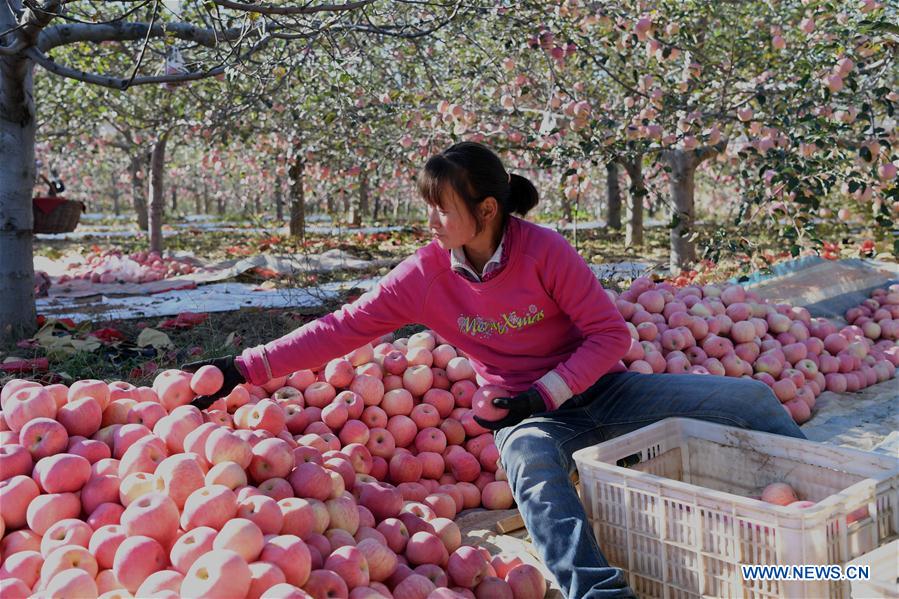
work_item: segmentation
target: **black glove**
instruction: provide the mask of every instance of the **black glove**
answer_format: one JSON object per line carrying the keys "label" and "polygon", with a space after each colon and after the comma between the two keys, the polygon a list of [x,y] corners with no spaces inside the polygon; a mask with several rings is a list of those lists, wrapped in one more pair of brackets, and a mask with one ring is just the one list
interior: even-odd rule
{"label": "black glove", "polygon": [[235,365],[234,356],[229,355],[211,359],[192,362],[182,365],[180,370],[191,372],[195,372],[204,366],[209,365],[217,367],[222,373],[224,378],[222,386],[216,393],[204,396],[200,396],[193,400],[190,404],[202,410],[207,408],[218,399],[231,393],[237,385],[248,382]]}
{"label": "black glove", "polygon": [[486,420],[474,415],[474,420],[481,426],[487,429],[496,431],[506,427],[515,425],[536,413],[545,412],[547,408],[541,394],[537,389],[531,387],[526,391],[513,397],[497,397],[492,400],[493,406],[503,409],[508,409],[509,413],[501,419],[493,421]]}

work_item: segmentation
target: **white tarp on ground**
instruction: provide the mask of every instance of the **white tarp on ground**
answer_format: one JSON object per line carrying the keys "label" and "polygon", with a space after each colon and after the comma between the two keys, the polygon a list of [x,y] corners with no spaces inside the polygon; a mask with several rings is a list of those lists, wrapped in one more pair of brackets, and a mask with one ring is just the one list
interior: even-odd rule
{"label": "white tarp on ground", "polygon": [[[94,226],[96,227],[81,227],[77,230],[72,232],[55,234],[35,234],[35,239],[39,241],[76,241],[91,238],[129,238],[146,237],[146,233],[132,229],[127,230],[111,227]],[[188,229],[200,229],[204,231],[243,233],[256,232],[262,232],[285,235],[289,233],[289,226],[267,228],[263,226],[253,229],[236,227],[214,222],[208,223],[191,223],[170,225],[176,229],[165,228],[162,232],[164,239],[182,234]],[[311,233],[336,236],[361,233],[370,234],[400,231],[411,229],[407,226],[389,226],[352,228],[333,226],[307,225],[304,231]]]}
{"label": "white tarp on ground", "polygon": [[[288,256],[275,256],[263,254],[247,258],[229,260],[208,266],[205,270],[158,281],[142,283],[131,282],[113,283],[93,283],[88,280],[77,279],[61,284],[55,283],[49,287],[49,296],[74,298],[105,295],[148,295],[178,289],[188,289],[204,284],[230,279],[255,268],[260,268],[286,276],[306,273],[363,270],[393,265],[399,261],[392,259],[367,260],[356,258],[343,250],[334,249],[318,254],[300,254]],[[45,272],[52,277],[58,277],[69,272],[68,265],[75,263],[83,263],[85,259],[81,254],[72,253],[55,260],[39,256],[34,258],[34,269]],[[175,256],[193,262],[197,262],[193,255],[179,251]]]}
{"label": "white tarp on ground", "polygon": [[604,281],[630,280],[647,274],[653,268],[652,264],[644,262],[615,262],[617,263],[593,264],[590,265],[590,269],[599,280]]}
{"label": "white tarp on ground", "polygon": [[169,291],[146,296],[138,296],[75,298],[43,298],[37,300],[36,305],[38,314],[52,318],[70,318],[77,322],[160,317],[176,315],[183,312],[222,312],[252,307],[259,308],[312,308],[320,306],[327,300],[335,298],[343,290],[355,288],[368,290],[374,287],[380,279],[372,278],[360,280],[332,283],[306,289],[264,289],[257,285],[234,283],[216,283],[202,286],[192,289]]}
{"label": "white tarp on ground", "polygon": [[873,289],[899,282],[899,264],[859,259],[827,260],[817,257],[805,257],[775,265],[770,274],[757,273],[741,284],[757,293],[768,301],[806,307],[813,316],[841,320],[846,310],[859,304],[867,298]]}
{"label": "white tarp on ground", "polygon": [[276,256],[264,254],[242,259],[226,261],[207,266],[208,272],[177,276],[172,280],[190,280],[200,283],[223,280],[234,277],[253,268],[262,268],[274,271],[283,275],[318,272],[332,272],[340,270],[362,270],[374,267],[390,266],[399,260],[389,259],[367,260],[356,258],[341,249],[332,249],[320,254],[298,254],[286,256]]}

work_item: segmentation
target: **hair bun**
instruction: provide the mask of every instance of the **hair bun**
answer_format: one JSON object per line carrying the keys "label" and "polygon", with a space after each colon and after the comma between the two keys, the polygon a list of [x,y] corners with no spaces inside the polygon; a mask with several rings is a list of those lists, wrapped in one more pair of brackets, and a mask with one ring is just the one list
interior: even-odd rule
{"label": "hair bun", "polygon": [[510,174],[510,193],[508,203],[510,212],[518,214],[522,216],[526,215],[529,210],[536,206],[539,200],[539,195],[537,189],[530,180],[522,176],[515,174]]}

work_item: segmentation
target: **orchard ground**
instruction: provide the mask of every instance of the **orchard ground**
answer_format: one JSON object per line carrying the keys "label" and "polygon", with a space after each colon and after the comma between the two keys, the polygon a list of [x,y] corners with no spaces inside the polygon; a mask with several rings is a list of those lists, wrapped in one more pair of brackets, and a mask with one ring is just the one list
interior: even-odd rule
{"label": "orchard ground", "polygon": [[[328,300],[316,309],[292,310],[247,309],[206,314],[202,320],[173,325],[170,318],[136,319],[85,323],[79,326],[56,323],[56,335],[84,343],[51,350],[38,343],[19,342],[18,346],[3,348],[0,360],[13,356],[26,359],[49,358],[49,368],[44,372],[24,372],[13,375],[49,383],[89,379],[126,380],[136,385],[151,385],[159,372],[194,359],[232,353],[275,338],[354,299],[360,291],[351,289],[337,298]],[[220,232],[188,227],[168,238],[170,250],[190,251],[204,263],[265,253],[278,255],[305,252],[315,254],[337,247],[360,259],[399,261],[427,242],[427,233],[412,224],[399,232],[364,234],[348,229],[341,236],[310,234],[304,244],[274,232],[250,228]],[[822,393],[813,418],[802,427],[811,439],[818,441],[895,452],[899,442],[897,415],[899,410],[894,378],[856,393]],[[635,261],[658,265],[660,274],[667,263],[668,229],[664,227],[648,227],[646,245],[639,251],[624,249],[623,234],[605,229],[590,229],[564,233],[590,264]],[[708,261],[695,272],[670,279],[678,285],[716,283],[758,271],[791,256],[770,242],[765,248],[764,231],[735,231],[719,225],[707,225],[707,234],[738,240],[742,234],[762,241],[755,261],[733,257],[715,264]],[[466,542],[499,551],[535,554],[522,531],[509,535],[496,534],[493,524],[514,512],[502,510],[461,513],[459,521]],[[127,253],[146,249],[146,240],[139,237],[98,237],[67,241],[42,241],[35,248],[36,255],[54,257],[75,249],[91,255],[115,250]],[[390,267],[380,266],[367,271],[313,273],[283,278],[252,272],[241,275],[238,280],[277,287],[310,287],[324,282],[347,281],[386,274]],[[169,344],[139,348],[135,342],[148,328],[163,331]],[[842,257],[864,257],[872,247],[848,238],[842,246]],[[609,290],[622,291],[630,286],[630,280],[602,281]],[[409,336],[423,327],[414,324],[397,331],[397,337]],[[101,342],[87,345],[92,336]]]}

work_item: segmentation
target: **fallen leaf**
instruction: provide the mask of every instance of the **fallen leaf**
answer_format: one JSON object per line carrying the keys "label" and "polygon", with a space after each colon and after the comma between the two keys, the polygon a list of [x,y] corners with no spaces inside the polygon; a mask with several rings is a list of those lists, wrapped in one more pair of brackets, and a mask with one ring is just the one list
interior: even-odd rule
{"label": "fallen leaf", "polygon": [[157,349],[167,349],[175,346],[174,345],[168,336],[168,335],[158,330],[149,327],[142,330],[137,339],[136,342],[139,347],[146,347],[151,346]]}

